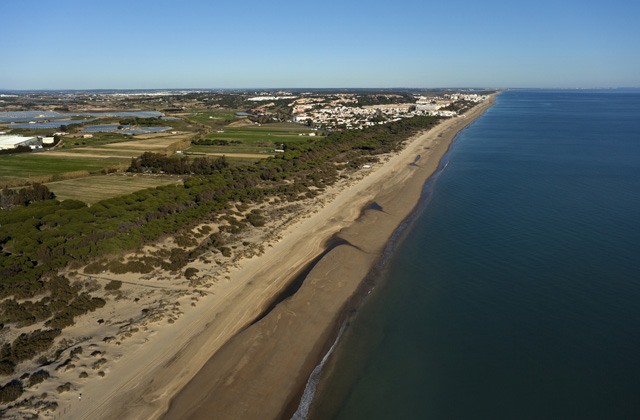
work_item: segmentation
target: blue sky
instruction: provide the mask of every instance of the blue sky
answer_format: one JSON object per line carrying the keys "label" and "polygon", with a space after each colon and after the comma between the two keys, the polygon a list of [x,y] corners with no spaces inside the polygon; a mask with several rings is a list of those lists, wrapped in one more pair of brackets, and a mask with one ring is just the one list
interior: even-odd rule
{"label": "blue sky", "polygon": [[0,0],[0,89],[175,88],[322,87],[640,87],[640,1],[573,1],[432,0],[364,1],[244,1],[232,2],[198,1],[96,0]]}

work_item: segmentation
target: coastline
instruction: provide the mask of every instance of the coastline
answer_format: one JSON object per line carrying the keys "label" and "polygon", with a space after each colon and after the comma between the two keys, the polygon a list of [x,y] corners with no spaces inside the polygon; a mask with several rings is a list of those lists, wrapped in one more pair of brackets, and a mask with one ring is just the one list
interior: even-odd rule
{"label": "coastline", "polygon": [[[318,247],[334,234],[338,242],[310,270],[299,290],[257,321],[225,340],[207,361],[172,399],[164,418],[279,418],[293,413],[309,376],[335,338],[343,313],[378,260],[394,232],[413,211],[419,200],[423,185],[436,170],[456,135],[493,105],[496,94],[461,117],[448,120],[410,140],[408,145],[380,168],[366,177],[302,223],[293,227],[302,242],[291,241],[296,252],[280,254],[288,258],[297,255],[306,242],[315,242],[316,255],[321,251]],[[285,261],[267,261],[263,274],[289,263]],[[314,221],[316,229],[322,224],[326,229],[305,231],[302,224]],[[123,413],[137,417],[143,412],[134,410]],[[153,416],[161,413],[158,406],[154,413],[144,412]],[[295,264],[298,273],[305,264]],[[304,261],[315,259],[314,254]],[[278,272],[269,275],[278,276]]]}

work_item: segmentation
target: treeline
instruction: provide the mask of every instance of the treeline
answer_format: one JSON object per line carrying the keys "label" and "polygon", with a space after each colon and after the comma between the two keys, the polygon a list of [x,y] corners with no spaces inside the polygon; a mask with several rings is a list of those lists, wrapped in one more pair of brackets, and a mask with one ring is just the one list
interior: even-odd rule
{"label": "treeline", "polygon": [[62,125],[60,127],[61,131],[71,133],[71,132],[75,132],[82,128],[88,121],[79,121],[81,122]]}
{"label": "treeline", "polygon": [[247,97],[244,95],[232,93],[226,94],[216,95],[209,99],[214,101],[218,104],[223,108],[236,109],[241,109],[245,103]]}
{"label": "treeline", "polygon": [[167,122],[160,117],[147,117],[143,118],[139,117],[130,117],[128,118],[120,119],[119,122],[120,125],[124,125],[147,126],[155,126],[162,125]]}
{"label": "treeline", "polygon": [[34,202],[48,200],[55,198],[55,195],[44,185],[35,182],[32,186],[19,189],[13,189],[5,188],[0,191],[0,210],[8,210],[17,206],[26,206]]}
{"label": "treeline", "polygon": [[[49,200],[33,202],[28,207],[15,207],[0,214],[0,299],[33,300],[36,296],[52,293],[50,275],[62,267],[77,268],[107,255],[119,255],[124,251],[136,249],[169,234],[175,236],[206,220],[212,220],[228,208],[230,202],[249,203],[261,202],[267,197],[276,197],[287,202],[313,196],[319,190],[337,181],[340,168],[356,167],[359,162],[374,159],[374,155],[396,149],[411,135],[435,124],[438,119],[431,117],[417,117],[365,129],[339,132],[304,143],[289,144],[285,152],[253,164],[230,166],[222,159],[210,160],[203,158],[199,161],[207,175],[193,175],[182,184],[159,187],[101,201],[89,207],[76,200]],[[25,319],[42,319],[51,312],[51,317],[59,313],[54,307],[47,309],[54,301],[41,299],[22,308],[9,307],[12,317],[5,311],[2,318],[16,324]],[[132,164],[133,170],[164,171],[170,173],[188,163],[181,158],[175,159],[146,153]],[[245,221],[229,222],[230,232],[251,224],[258,225],[264,221],[254,214]],[[182,173],[200,173],[195,158]],[[195,254],[182,252],[179,259],[196,258]],[[68,304],[82,294],[76,289],[74,297],[66,297]],[[24,308],[30,315],[18,315]],[[63,288],[74,288],[65,284]]]}
{"label": "treeline", "polygon": [[207,145],[220,146],[237,145],[242,144],[242,142],[238,140],[211,139],[203,138],[192,141],[192,144],[197,145]]}
{"label": "treeline", "polygon": [[29,146],[19,145],[19,146],[9,149],[4,149],[0,150],[0,155],[6,155],[23,153],[27,153],[32,151],[32,150]]}
{"label": "treeline", "polygon": [[170,157],[160,154],[150,152],[146,152],[138,158],[133,158],[130,166],[127,170],[128,172],[143,173],[152,173],[202,175],[211,175],[220,171],[230,166],[224,156],[216,159],[210,159],[206,157],[200,157],[192,159],[185,157]]}

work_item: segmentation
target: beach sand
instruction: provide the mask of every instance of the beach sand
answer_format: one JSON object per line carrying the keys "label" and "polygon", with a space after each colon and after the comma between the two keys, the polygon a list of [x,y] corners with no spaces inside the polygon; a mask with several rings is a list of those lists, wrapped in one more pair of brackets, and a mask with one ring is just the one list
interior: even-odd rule
{"label": "beach sand", "polygon": [[[378,259],[394,231],[411,212],[418,202],[425,180],[434,173],[456,134],[484,112],[493,102],[493,97],[461,117],[448,120],[411,140],[404,150],[346,190],[308,219],[292,227],[291,231],[261,262],[261,270],[252,276],[255,281],[244,296],[235,297],[228,310],[234,314],[208,325],[202,333],[208,335],[209,354],[213,354],[172,400],[164,419],[263,419],[280,418],[291,415],[310,374],[334,337],[342,312]],[[265,291],[282,288],[284,280],[320,252],[323,242],[334,233],[341,240],[310,271],[299,290],[258,321],[248,326],[241,325],[264,308]],[[150,404],[148,399],[138,398],[135,410],[122,411],[118,414],[141,414],[138,408]],[[157,404],[157,410],[145,411],[145,416],[159,414],[162,404]],[[217,331],[226,330],[219,322],[233,322],[223,335]],[[362,208],[373,200],[377,205],[361,212]],[[184,358],[182,363],[196,363]]]}

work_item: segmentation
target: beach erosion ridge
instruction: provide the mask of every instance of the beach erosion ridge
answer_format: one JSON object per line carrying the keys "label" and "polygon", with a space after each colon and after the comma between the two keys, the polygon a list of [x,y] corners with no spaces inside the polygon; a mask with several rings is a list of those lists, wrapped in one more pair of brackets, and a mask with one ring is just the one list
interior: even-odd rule
{"label": "beach erosion ridge", "polygon": [[230,272],[230,280],[219,286],[199,310],[186,314],[172,328],[158,331],[153,340],[156,346],[147,346],[121,362],[118,375],[112,374],[113,382],[95,386],[91,405],[78,404],[68,414],[74,418],[248,419],[290,418],[296,410],[310,375],[335,341],[346,311],[360,291],[362,284],[381,257],[392,235],[413,211],[420,199],[424,184],[435,172],[457,134],[492,106],[498,92],[459,117],[445,120],[436,126],[409,139],[404,148],[341,190],[323,205],[286,227],[279,240],[268,247],[263,255],[242,261]]}

